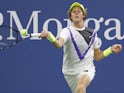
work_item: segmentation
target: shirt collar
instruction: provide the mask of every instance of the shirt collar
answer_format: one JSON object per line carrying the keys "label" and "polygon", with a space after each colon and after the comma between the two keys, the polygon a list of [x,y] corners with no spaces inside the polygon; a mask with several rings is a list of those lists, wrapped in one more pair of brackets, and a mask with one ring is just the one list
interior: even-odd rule
{"label": "shirt collar", "polygon": [[75,27],[72,23],[72,26],[75,30],[82,31],[87,27],[84,26],[83,28],[79,28]]}

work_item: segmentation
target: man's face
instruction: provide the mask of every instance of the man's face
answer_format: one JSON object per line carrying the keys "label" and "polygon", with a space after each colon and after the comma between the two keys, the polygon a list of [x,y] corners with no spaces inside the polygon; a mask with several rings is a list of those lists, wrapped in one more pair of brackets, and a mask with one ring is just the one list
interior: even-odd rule
{"label": "man's face", "polygon": [[74,7],[71,12],[71,16],[70,17],[73,23],[74,22],[78,22],[82,21],[84,17],[85,17],[83,12],[80,7]]}

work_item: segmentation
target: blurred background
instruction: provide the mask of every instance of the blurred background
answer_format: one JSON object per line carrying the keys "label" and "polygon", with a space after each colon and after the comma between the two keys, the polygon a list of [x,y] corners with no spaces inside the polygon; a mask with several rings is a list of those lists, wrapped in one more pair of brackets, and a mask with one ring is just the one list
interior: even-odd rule
{"label": "blurred background", "polygon": [[[8,50],[0,51],[0,93],[71,93],[71,92],[64,78],[61,70],[62,64],[63,51],[61,47],[61,49],[56,49],[48,40],[26,39]],[[42,29],[50,30],[55,36],[65,27],[70,23],[67,17],[67,12],[70,6],[75,0],[4,0],[0,0],[0,25],[6,24],[4,25],[12,26],[17,28],[21,27],[25,29],[27,28],[29,32],[27,33],[41,32]],[[124,8],[123,4],[124,2],[123,0],[92,0],[94,1],[86,0],[76,0],[78,2],[82,3],[87,9],[88,17],[87,15],[86,26],[93,28],[98,31],[98,35],[101,41],[101,49],[105,49],[111,45],[118,43],[122,44],[124,47],[124,12],[122,11]],[[87,93],[124,93],[124,73],[123,75],[124,69],[124,54],[123,50],[122,52],[116,55],[112,55],[105,59],[99,62],[94,61],[97,70],[95,78],[87,89]]]}

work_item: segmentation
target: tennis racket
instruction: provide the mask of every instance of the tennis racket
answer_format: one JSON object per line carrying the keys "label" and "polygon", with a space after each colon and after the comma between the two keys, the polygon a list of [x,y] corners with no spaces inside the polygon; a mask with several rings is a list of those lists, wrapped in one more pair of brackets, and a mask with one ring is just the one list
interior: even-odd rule
{"label": "tennis racket", "polygon": [[25,39],[25,38],[38,37],[40,36],[40,33],[37,33],[27,34],[24,36],[21,35],[21,31],[18,30],[12,27],[3,25],[1,26],[0,27],[0,51],[3,50],[8,49],[14,46],[19,42]]}

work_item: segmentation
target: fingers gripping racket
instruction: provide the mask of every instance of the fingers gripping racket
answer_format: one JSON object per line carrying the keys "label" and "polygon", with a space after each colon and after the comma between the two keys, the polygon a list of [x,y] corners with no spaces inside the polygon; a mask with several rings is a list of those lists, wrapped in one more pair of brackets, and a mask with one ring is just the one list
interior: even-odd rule
{"label": "fingers gripping racket", "polygon": [[35,33],[29,34],[28,35],[27,30],[18,31],[18,30],[12,27],[7,26],[3,25],[1,26],[0,27],[0,50],[3,50],[8,49],[14,46],[19,42],[22,40],[26,39],[24,38],[38,37],[40,36],[40,33]]}

